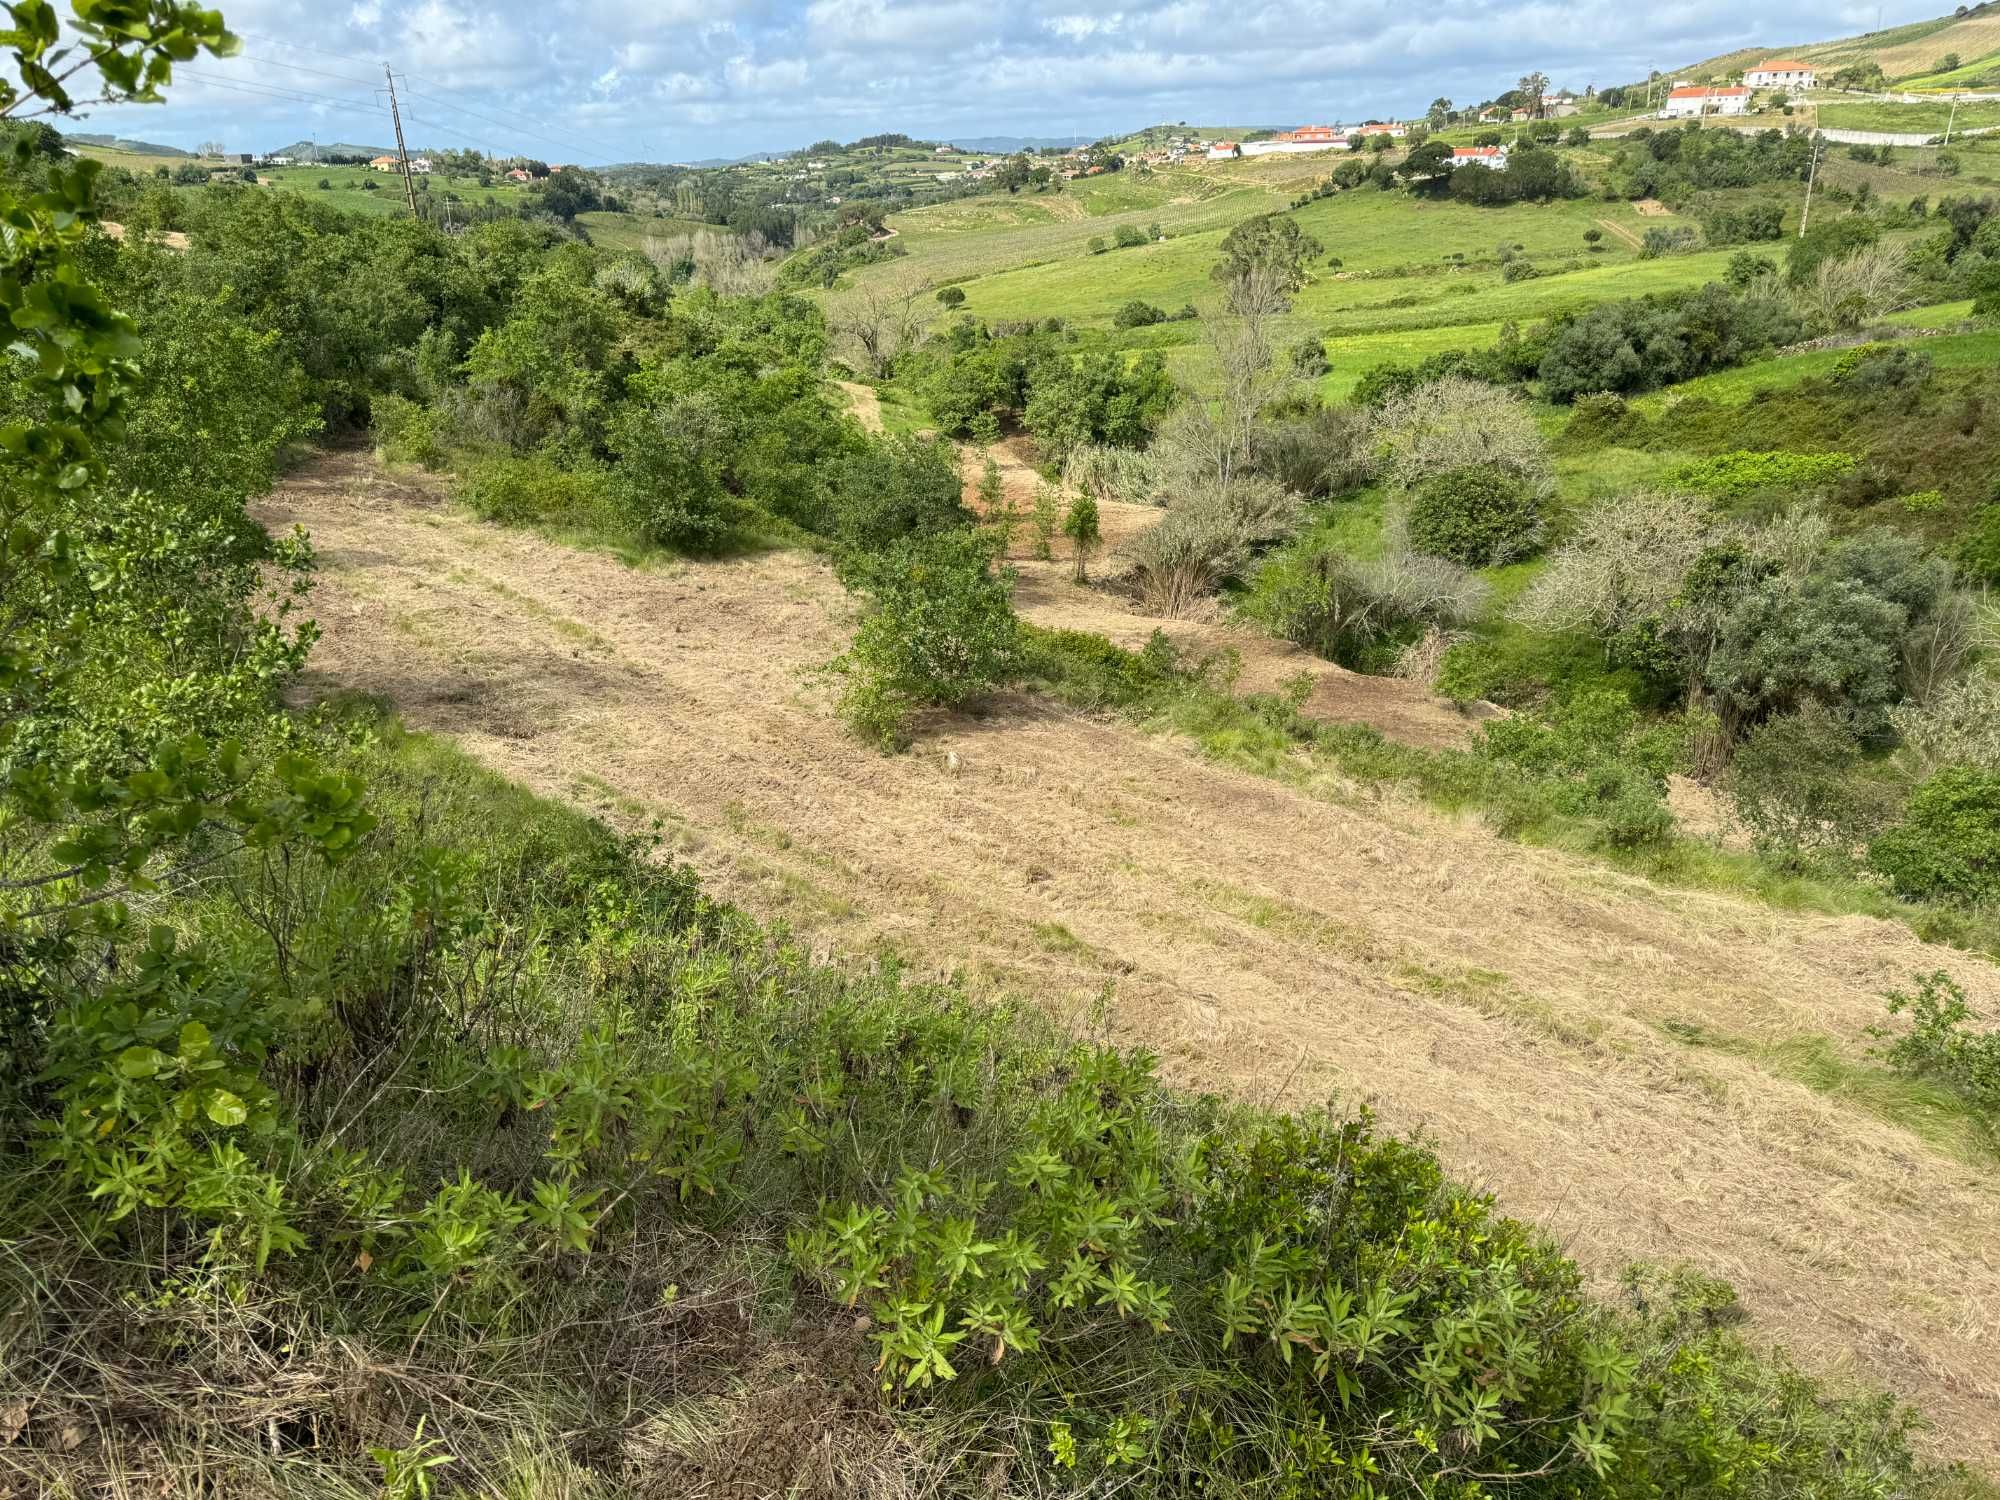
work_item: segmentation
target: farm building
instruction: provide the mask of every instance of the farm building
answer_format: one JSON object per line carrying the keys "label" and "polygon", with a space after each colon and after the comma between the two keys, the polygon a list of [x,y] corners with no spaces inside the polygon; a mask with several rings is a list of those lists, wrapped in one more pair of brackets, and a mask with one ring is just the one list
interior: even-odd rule
{"label": "farm building", "polygon": [[1671,90],[1658,114],[1659,119],[1686,118],[1713,115],[1740,115],[1746,111],[1751,90],[1747,87],[1713,88],[1698,86],[1680,86]]}
{"label": "farm building", "polygon": [[1816,87],[1817,69],[1812,65],[1791,59],[1771,59],[1749,68],[1744,75],[1744,84],[1752,88],[1785,88],[1810,89]]}

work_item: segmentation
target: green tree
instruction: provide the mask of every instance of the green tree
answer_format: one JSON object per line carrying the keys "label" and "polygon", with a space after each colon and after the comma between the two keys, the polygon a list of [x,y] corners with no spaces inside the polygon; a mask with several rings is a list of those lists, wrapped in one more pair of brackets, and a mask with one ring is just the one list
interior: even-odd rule
{"label": "green tree", "polygon": [[960,527],[924,536],[903,538],[878,551],[852,553],[844,566],[844,579],[868,600],[868,608],[850,648],[835,665],[845,678],[840,712],[857,733],[887,749],[906,745],[910,719],[924,708],[957,708],[995,690],[1019,669],[1019,628],[1011,603],[1011,575],[995,569],[995,538],[974,528]]}
{"label": "green tree", "polygon": [[1062,532],[1073,543],[1074,579],[1080,583],[1087,582],[1087,563],[1100,544],[1100,522],[1097,501],[1085,493],[1073,500],[1063,520]]}
{"label": "green tree", "polygon": [[1222,258],[1213,269],[1212,276],[1224,282],[1242,282],[1257,276],[1267,276],[1285,291],[1296,291],[1305,284],[1307,265],[1324,253],[1324,247],[1287,214],[1269,213],[1252,216],[1236,224],[1220,244]]}

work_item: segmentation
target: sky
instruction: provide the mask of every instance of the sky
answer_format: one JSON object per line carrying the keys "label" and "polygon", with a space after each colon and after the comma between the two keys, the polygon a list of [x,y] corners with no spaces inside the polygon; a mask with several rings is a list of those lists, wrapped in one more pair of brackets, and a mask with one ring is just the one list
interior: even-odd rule
{"label": "sky", "polygon": [[1926,18],[1950,10],[1945,1],[1699,0],[1648,6],[1625,0],[1066,0],[381,0],[220,0],[243,55],[179,67],[168,105],[98,110],[67,128],[109,132],[188,148],[214,141],[233,151],[268,151],[306,137],[374,146],[393,143],[381,68],[394,67],[411,149],[458,147],[588,165],[726,157],[894,130],[929,139],[998,135],[1095,138],[1162,122],[1239,126],[1338,123],[1421,114],[1438,95],[1462,105],[1488,100],[1537,68],[1562,87],[1609,86],[1744,46],[1783,47]]}

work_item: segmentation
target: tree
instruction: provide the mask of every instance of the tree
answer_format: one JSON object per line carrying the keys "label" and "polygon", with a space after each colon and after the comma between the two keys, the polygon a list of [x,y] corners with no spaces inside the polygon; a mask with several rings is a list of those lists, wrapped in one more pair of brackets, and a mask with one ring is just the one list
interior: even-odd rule
{"label": "tree", "polygon": [[1434,129],[1442,129],[1451,122],[1453,115],[1452,102],[1447,98],[1440,96],[1432,101],[1428,109],[1426,118]]}
{"label": "tree", "polygon": [[859,551],[849,556],[842,575],[870,604],[850,648],[834,665],[846,679],[840,702],[841,714],[857,733],[887,749],[907,744],[909,719],[924,707],[956,708],[994,691],[1019,668],[1021,631],[1012,606],[1012,574],[995,570],[996,540],[991,534],[960,527],[923,536],[901,539],[878,551]]}
{"label": "tree", "polygon": [[1305,284],[1307,264],[1324,253],[1324,246],[1302,229],[1294,218],[1281,213],[1267,213],[1245,219],[1232,228],[1220,245],[1223,258],[1212,270],[1215,279],[1238,285],[1255,277],[1286,292],[1296,291]]}
{"label": "tree", "polygon": [[1063,534],[1071,540],[1073,547],[1074,577],[1078,583],[1087,582],[1087,562],[1099,546],[1101,533],[1098,505],[1094,498],[1084,493],[1073,500],[1062,524]]}
{"label": "tree", "polygon": [[1453,147],[1441,140],[1428,140],[1413,147],[1395,170],[1408,182],[1413,192],[1440,193],[1448,187],[1454,166]]}
{"label": "tree", "polygon": [[938,290],[935,299],[948,310],[955,309],[965,303],[966,295],[962,288],[955,286],[946,286]]}
{"label": "tree", "polygon": [[897,360],[915,344],[922,327],[913,307],[922,290],[918,287],[871,284],[863,286],[834,320],[833,331],[858,355],[866,372],[878,380],[889,376]]}
{"label": "tree", "polygon": [[1017,193],[1031,182],[1034,169],[1024,153],[1018,153],[1006,159],[994,173],[992,180],[997,187],[1003,188],[1011,194]]}
{"label": "tree", "polygon": [[1543,114],[1543,100],[1549,86],[1549,78],[1543,73],[1537,71],[1523,76],[1518,83],[1517,88],[1526,101],[1533,118],[1540,119]]}
{"label": "tree", "polygon": [[1953,52],[1948,52],[1939,58],[1936,67],[1935,71],[1949,73],[1957,70],[1962,66],[1960,54]]}

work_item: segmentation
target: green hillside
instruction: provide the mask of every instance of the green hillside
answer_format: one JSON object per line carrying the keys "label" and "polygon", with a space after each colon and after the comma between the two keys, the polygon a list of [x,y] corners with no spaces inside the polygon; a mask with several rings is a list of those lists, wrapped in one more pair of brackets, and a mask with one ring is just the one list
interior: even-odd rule
{"label": "green hillside", "polygon": [[[1973,87],[1995,67],[1994,60],[2000,53],[2000,4],[1987,0],[1960,13],[1838,39],[1731,51],[1671,72],[1669,76],[1703,81],[1736,76],[1755,63],[1772,58],[1791,58],[1832,68],[1855,64],[1876,64],[1890,82],[1909,87]],[[1959,62],[1949,70],[1942,69],[1943,61],[1955,57]]]}

